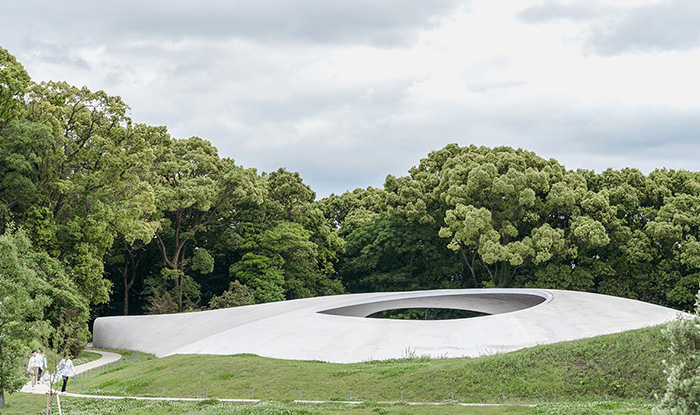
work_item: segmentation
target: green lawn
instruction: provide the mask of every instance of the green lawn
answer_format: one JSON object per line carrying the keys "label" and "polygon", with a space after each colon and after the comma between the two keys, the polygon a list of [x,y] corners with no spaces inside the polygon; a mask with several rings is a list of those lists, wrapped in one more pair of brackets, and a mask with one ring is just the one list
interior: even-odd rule
{"label": "green lawn", "polygon": [[101,355],[96,353],[87,351],[83,351],[79,356],[73,359],[72,359],[75,366],[81,365],[98,359],[102,356]]}
{"label": "green lawn", "polygon": [[27,394],[18,392],[11,394],[5,393],[6,409],[0,409],[0,414],[5,415],[15,415],[34,414],[38,414],[41,409],[46,407],[46,395],[41,395]]}
{"label": "green lawn", "polygon": [[[239,404],[221,403],[213,399],[201,403],[85,400],[64,397],[64,414],[230,414],[447,414],[611,415],[650,414],[654,394],[661,391],[665,383],[661,361],[666,355],[667,345],[660,326],[612,335],[536,347],[505,354],[477,358],[445,359],[416,358],[348,364],[271,359],[250,355],[220,356],[180,355],[157,359],[147,354],[127,352],[121,362],[77,377],[68,384],[68,392],[108,395],[228,398],[256,398],[265,401],[257,404]],[[6,396],[8,408],[0,414],[38,414],[45,406],[45,397],[15,394]],[[465,407],[450,403],[455,401],[489,403],[534,403],[538,407]],[[344,401],[349,399],[368,402],[360,405],[292,403],[301,397],[306,400]],[[406,402],[440,402],[446,405],[407,405]],[[404,403],[382,403],[401,401],[402,393]]]}
{"label": "green lawn", "polygon": [[207,397],[214,398],[256,398],[270,400],[290,400],[302,398],[309,400],[329,400],[400,401],[402,392],[405,402],[445,402],[453,399],[460,402],[502,403],[545,403],[559,401],[622,399],[651,400],[665,383],[661,361],[665,357],[666,344],[660,328],[656,327],[571,342],[536,347],[506,354],[470,359],[435,359],[419,358],[346,364],[271,359],[250,355],[220,356],[180,355],[157,359],[145,354],[120,366],[69,383],[69,391],[93,394],[126,395],[135,396]]}
{"label": "green lawn", "polygon": [[[367,403],[358,405],[336,404],[299,404],[291,402],[263,402],[256,404],[238,404],[222,403],[212,400],[195,403],[138,401],[131,399],[116,401],[110,401],[64,397],[61,401],[64,415],[120,414],[129,415],[184,415],[188,414],[203,415],[222,415],[226,414],[259,415],[373,415],[381,414],[394,415],[622,415],[649,415],[651,411],[651,404],[641,402],[589,402],[546,404],[535,408],[513,407],[467,407],[455,405],[416,405]],[[0,410],[0,414],[25,415],[36,415],[45,413],[46,403],[45,396],[22,394],[13,394],[8,401],[8,409]],[[57,413],[57,407],[54,401],[52,408],[53,413]]]}

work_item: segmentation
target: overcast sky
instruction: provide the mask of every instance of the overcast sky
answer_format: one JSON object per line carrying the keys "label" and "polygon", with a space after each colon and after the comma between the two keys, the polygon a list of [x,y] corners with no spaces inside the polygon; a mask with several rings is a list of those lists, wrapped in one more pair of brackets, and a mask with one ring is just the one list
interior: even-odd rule
{"label": "overcast sky", "polygon": [[270,0],[240,1],[130,0],[108,1],[3,0],[0,16],[0,45],[16,56],[35,81],[60,80],[123,97],[135,122],[167,126],[174,137],[198,136],[212,141],[222,155],[264,172],[282,167],[298,172],[320,197],[366,186],[381,187],[387,174],[403,175],[429,153],[449,143],[520,147],[559,161],[571,169],[639,168],[646,173],[660,167],[700,171],[700,2],[695,0],[640,1],[468,0]]}

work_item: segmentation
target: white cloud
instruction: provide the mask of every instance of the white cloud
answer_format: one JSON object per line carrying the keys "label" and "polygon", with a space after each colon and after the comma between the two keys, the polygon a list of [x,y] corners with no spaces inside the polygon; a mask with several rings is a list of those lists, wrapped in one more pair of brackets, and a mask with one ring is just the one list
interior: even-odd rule
{"label": "white cloud", "polygon": [[[695,29],[684,23],[664,41],[670,51],[660,51],[645,32],[649,10],[659,10],[659,30],[673,26],[679,10],[692,14],[693,6],[679,2],[611,2],[471,1],[466,5],[456,1],[365,1],[342,3],[313,0],[221,4],[208,0],[197,2],[169,2],[71,3],[31,1],[10,3],[0,18],[0,43],[18,57],[35,80],[63,80],[124,97],[135,121],[167,126],[177,138],[195,135],[211,140],[222,154],[250,167],[270,172],[282,166],[299,172],[320,196],[369,185],[381,186],[386,174],[402,175],[428,153],[450,143],[522,147],[561,161],[570,168],[638,167],[647,171],[657,167],[697,169],[698,111],[700,57],[693,47]],[[630,49],[630,39],[648,39],[647,47]]]}
{"label": "white cloud", "polygon": [[235,38],[270,43],[303,43],[364,44],[385,47],[403,46],[413,42],[419,30],[437,25],[443,17],[462,4],[460,0],[432,0],[428,2],[421,0],[356,0],[345,2],[331,2],[324,0],[290,0],[282,2],[270,0],[245,1],[233,0],[224,2],[213,0],[200,0],[196,2],[181,0],[151,0],[146,2],[137,0],[104,1],[97,4],[89,0],[74,0],[69,3],[44,0],[25,0],[4,5],[2,24],[10,29],[29,29],[38,34],[52,33],[76,43],[111,42],[126,40],[152,39],[176,41],[190,39],[204,39],[223,40]]}
{"label": "white cloud", "polygon": [[530,23],[546,23],[567,20],[582,24],[581,40],[586,51],[590,53],[607,56],[629,53],[643,53],[648,52],[697,50],[700,46],[700,26],[696,23],[700,17],[700,3],[694,0],[674,0],[638,2],[621,2],[573,1],[563,2],[548,0],[522,10],[518,15],[521,20]]}

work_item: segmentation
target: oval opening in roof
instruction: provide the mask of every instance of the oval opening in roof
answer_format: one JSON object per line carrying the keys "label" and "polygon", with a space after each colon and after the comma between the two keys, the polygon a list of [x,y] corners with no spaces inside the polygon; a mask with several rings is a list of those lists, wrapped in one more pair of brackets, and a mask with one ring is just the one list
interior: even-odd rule
{"label": "oval opening in roof", "polygon": [[449,310],[440,313],[447,316],[459,316],[458,311],[466,312],[460,317],[438,318],[431,318],[427,320],[435,320],[461,318],[469,318],[487,315],[501,314],[526,309],[540,304],[547,300],[547,295],[543,293],[523,293],[519,292],[507,293],[477,293],[443,294],[439,292],[432,292],[426,293],[417,292],[413,293],[380,298],[370,299],[357,303],[320,311],[320,313],[341,316],[383,318],[389,318],[394,315],[406,313],[400,310],[410,310],[414,314],[419,314],[418,310]]}
{"label": "oval opening in roof", "polygon": [[491,314],[469,310],[445,308],[401,308],[381,311],[368,315],[367,318],[387,319],[398,320],[422,320],[426,321],[441,320],[454,320],[487,316]]}

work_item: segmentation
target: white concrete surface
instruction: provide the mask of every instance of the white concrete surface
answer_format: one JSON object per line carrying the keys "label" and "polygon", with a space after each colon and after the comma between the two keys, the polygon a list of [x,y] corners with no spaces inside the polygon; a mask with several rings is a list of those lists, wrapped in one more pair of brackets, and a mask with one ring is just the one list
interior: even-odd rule
{"label": "white concrete surface", "polygon": [[[94,324],[93,345],[100,348],[136,350],[154,354],[159,357],[175,354],[217,354],[222,355],[249,353],[276,358],[338,362],[343,363],[417,356],[447,357],[476,356],[510,351],[526,347],[625,331],[665,323],[682,314],[675,310],[634,300],[589,293],[539,289],[468,289],[386,293],[355,294],[312,298],[209,311],[166,315],[109,317],[98,318]],[[434,321],[413,321],[363,318],[373,312],[392,309],[421,307],[464,309],[485,312],[493,315],[466,319]]]}

